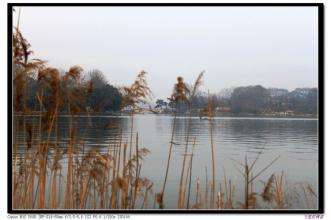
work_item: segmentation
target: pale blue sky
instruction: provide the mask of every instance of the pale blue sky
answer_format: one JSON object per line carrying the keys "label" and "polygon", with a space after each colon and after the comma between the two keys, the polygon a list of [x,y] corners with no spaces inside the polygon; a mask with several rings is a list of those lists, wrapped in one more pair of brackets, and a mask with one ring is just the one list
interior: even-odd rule
{"label": "pale blue sky", "polygon": [[[132,7],[22,7],[20,29],[31,44],[36,57],[48,60],[51,66],[66,69],[73,65],[79,64],[86,71],[93,69],[99,69],[105,74],[110,83],[117,85],[130,84],[141,69],[148,71],[147,79],[156,98],[165,98],[169,96],[177,75],[183,76],[185,81],[192,83],[201,70],[206,70],[202,90],[216,92],[229,87],[261,84],[266,87],[279,87],[291,89],[298,87],[317,87],[318,77],[318,44],[317,7]],[[14,23],[17,19],[17,13],[14,13]]]}

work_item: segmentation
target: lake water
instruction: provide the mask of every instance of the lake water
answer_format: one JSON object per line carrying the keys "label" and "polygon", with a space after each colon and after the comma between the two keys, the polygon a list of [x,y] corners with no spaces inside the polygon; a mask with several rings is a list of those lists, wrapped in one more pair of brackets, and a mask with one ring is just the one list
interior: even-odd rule
{"label": "lake water", "polygon": [[[235,188],[234,201],[243,201],[243,177],[235,166],[240,167],[234,160],[244,163],[245,155],[250,163],[262,149],[262,153],[254,168],[253,173],[257,173],[279,155],[280,157],[275,163],[259,176],[253,189],[260,194],[262,187],[262,181],[267,181],[272,173],[280,175],[283,170],[286,180],[295,183],[309,183],[317,193],[318,183],[318,120],[312,119],[277,118],[239,118],[215,117],[213,125],[213,138],[215,149],[216,177],[217,190],[220,183],[224,184],[224,177],[231,180]],[[160,191],[164,179],[169,149],[169,144],[171,137],[173,117],[158,115],[135,115],[133,133],[139,132],[139,148],[146,147],[151,151],[144,160],[142,164],[141,176],[147,176],[154,184],[154,192]],[[89,149],[98,149],[106,152],[110,143],[120,138],[120,134],[122,130],[122,140],[128,143],[130,139],[130,117],[124,116],[119,117],[103,116],[96,116],[92,117],[75,117],[76,134],[85,151]],[[192,205],[195,197],[195,182],[199,177],[202,190],[204,189],[206,167],[209,180],[211,180],[211,152],[208,120],[201,120],[197,117],[193,117],[190,135],[189,154],[192,150],[192,142],[195,137],[196,143],[193,159],[192,178]],[[164,198],[165,208],[176,208],[177,204],[179,180],[186,138],[188,117],[178,117],[176,123],[175,140],[177,144],[173,146],[173,150],[167,184]],[[59,145],[65,147],[68,137],[66,117],[59,117]],[[295,204],[293,208],[308,208],[304,207]]]}

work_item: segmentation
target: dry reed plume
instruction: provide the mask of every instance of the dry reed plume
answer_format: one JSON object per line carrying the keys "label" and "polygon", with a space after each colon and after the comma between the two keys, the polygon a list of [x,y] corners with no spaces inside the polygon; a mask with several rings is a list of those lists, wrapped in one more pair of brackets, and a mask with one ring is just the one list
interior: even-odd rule
{"label": "dry reed plume", "polygon": [[191,122],[192,118],[192,101],[195,97],[198,91],[198,90],[202,83],[202,79],[204,72],[204,71],[199,74],[199,75],[196,80],[192,89],[191,90],[186,87],[182,88],[181,86],[178,88],[180,91],[185,90],[183,91],[187,90],[187,95],[185,99],[187,100],[188,112],[189,112],[186,139],[183,161],[182,165],[180,178],[179,189],[178,208],[184,208],[185,206],[186,182],[186,180],[184,180],[185,172],[186,160],[188,148],[188,146],[190,138]]}
{"label": "dry reed plume", "polygon": [[[141,161],[150,152],[145,148],[139,148],[138,131],[136,135],[136,151],[128,158],[126,154],[126,148],[127,144],[120,141],[114,144],[117,150],[104,154],[93,150],[85,153],[82,158],[75,154],[81,150],[80,142],[77,138],[75,123],[75,114],[86,111],[86,97],[91,91],[91,83],[83,80],[82,75],[82,69],[78,66],[71,67],[63,76],[57,69],[46,66],[44,61],[38,60],[30,60],[29,56],[32,52],[28,43],[17,28],[13,38],[13,62],[14,66],[13,77],[13,87],[14,113],[20,117],[14,117],[13,174],[13,209],[20,209],[64,209],[124,208],[137,208],[137,201],[145,208],[148,203],[148,198],[153,184],[146,178],[140,178]],[[125,105],[136,106],[143,101],[149,91],[145,78],[145,72],[141,71],[132,87],[123,89],[128,93]],[[63,167],[62,163],[64,152],[57,143],[51,142],[51,135],[55,135],[57,141],[58,118],[62,112],[66,112],[68,121],[68,141],[65,152],[67,159],[66,176],[63,176]],[[25,104],[26,95],[25,88],[29,77],[35,77],[38,83],[38,88],[35,98],[35,109],[29,109]],[[18,153],[18,134],[19,130],[23,130],[23,143],[25,147],[23,157],[19,158]],[[27,122],[25,118],[28,113],[38,113],[36,122]],[[49,183],[48,190],[45,184]],[[135,193],[129,195],[130,191]]]}
{"label": "dry reed plume", "polygon": [[[211,192],[210,207],[213,208],[214,208],[215,198],[214,200],[215,192],[215,168],[215,158],[213,136],[213,118],[215,115],[213,111],[212,102],[210,97],[208,97],[208,102],[206,106],[202,109],[199,115],[201,119],[201,117],[206,116],[208,117],[209,127],[210,139],[211,151],[211,155],[212,161],[211,159],[212,165],[212,185]],[[219,200],[221,197],[221,195],[217,196],[220,197]]]}

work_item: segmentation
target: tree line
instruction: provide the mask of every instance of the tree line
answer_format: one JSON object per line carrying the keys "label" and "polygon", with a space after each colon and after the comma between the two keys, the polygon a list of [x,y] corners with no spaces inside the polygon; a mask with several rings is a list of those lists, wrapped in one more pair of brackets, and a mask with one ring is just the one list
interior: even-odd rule
{"label": "tree line", "polygon": [[[211,101],[213,110],[218,111],[224,114],[261,114],[283,112],[291,112],[294,114],[307,114],[316,115],[318,107],[318,88],[297,88],[292,91],[280,88],[266,88],[260,85],[254,86],[244,86],[222,90],[218,93],[209,94],[205,92],[199,92],[192,101],[191,106],[194,111],[197,112],[207,105],[209,98]],[[120,111],[122,97],[120,89],[110,84],[102,72],[98,70],[91,70],[83,75],[82,80],[90,84],[90,92],[81,94],[85,98],[86,102],[84,107],[87,112],[107,112],[112,113]],[[34,109],[35,101],[40,82],[33,77],[29,77],[26,81],[26,104],[30,109]],[[176,105],[170,100],[157,99],[154,105],[154,109],[157,109],[164,113],[171,113],[175,107],[180,112],[184,113],[188,110],[184,102]]]}
{"label": "tree line", "polygon": [[[201,92],[196,96],[192,102],[192,108],[197,111],[205,106],[208,102],[208,98],[210,98],[214,110],[225,113],[238,114],[258,114],[278,113],[305,114],[316,115],[318,108],[318,88],[297,88],[292,91],[280,88],[266,88],[260,85],[256,85],[254,86],[243,86],[224,90],[217,94],[210,94]],[[155,104],[155,109],[165,109],[175,107],[171,101],[168,102],[161,99],[158,99]],[[178,107],[181,112],[185,112],[187,108],[183,105]]]}
{"label": "tree line", "polygon": [[[116,112],[120,110],[122,96],[119,89],[109,83],[102,72],[98,70],[91,70],[83,75],[82,80],[85,84],[89,84],[89,91],[87,92],[85,91],[80,94],[85,100],[84,106],[80,106],[87,112]],[[36,78],[32,76],[28,76],[26,80],[26,84],[25,105],[30,109],[35,109],[34,107],[36,103],[37,92],[38,92],[42,82]],[[63,82],[63,78],[60,78],[59,87],[60,90],[65,90],[65,83]],[[70,84],[66,86],[70,86],[74,87],[74,84]],[[62,109],[62,112],[66,112],[66,109]],[[60,95],[65,93],[60,91]],[[62,73],[63,76],[66,73]],[[47,105],[44,107],[47,108]]]}

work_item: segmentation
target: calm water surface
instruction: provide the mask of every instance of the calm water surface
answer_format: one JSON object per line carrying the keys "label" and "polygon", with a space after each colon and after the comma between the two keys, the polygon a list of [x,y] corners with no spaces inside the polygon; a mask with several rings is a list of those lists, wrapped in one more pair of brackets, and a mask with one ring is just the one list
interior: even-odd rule
{"label": "calm water surface", "polygon": [[[213,137],[215,149],[216,175],[217,186],[224,181],[225,175],[235,186],[235,200],[243,200],[243,178],[236,168],[237,164],[234,159],[243,163],[246,155],[249,162],[253,160],[262,149],[262,153],[252,173],[257,173],[276,157],[281,157],[257,179],[266,181],[272,173],[279,174],[283,171],[286,177],[293,182],[306,182],[311,184],[317,192],[318,148],[318,121],[314,119],[231,118],[214,118],[213,129]],[[144,147],[150,149],[150,154],[143,160],[141,176],[146,176],[154,182],[154,192],[159,192],[163,183],[168,155],[172,129],[173,117],[157,115],[136,115],[134,119],[134,133],[139,132],[139,148]],[[79,141],[86,152],[90,149],[97,149],[106,152],[111,143],[120,138],[122,131],[122,141],[129,142],[130,138],[130,118],[126,116],[119,117],[103,116],[95,117],[77,117],[75,121],[76,132]],[[198,177],[203,188],[205,182],[206,168],[208,173],[208,178],[211,179],[211,152],[208,120],[201,120],[197,117],[192,119],[189,149],[191,154],[194,137],[196,141],[193,159],[192,180],[194,184]],[[176,208],[180,173],[185,145],[188,117],[179,117],[176,122],[175,141],[178,145],[174,145],[166,190],[164,199],[166,208]],[[65,147],[68,140],[68,130],[66,117],[59,117],[59,145]],[[256,191],[261,192],[262,182],[256,181],[255,187]],[[192,192],[194,196],[194,186]]]}

